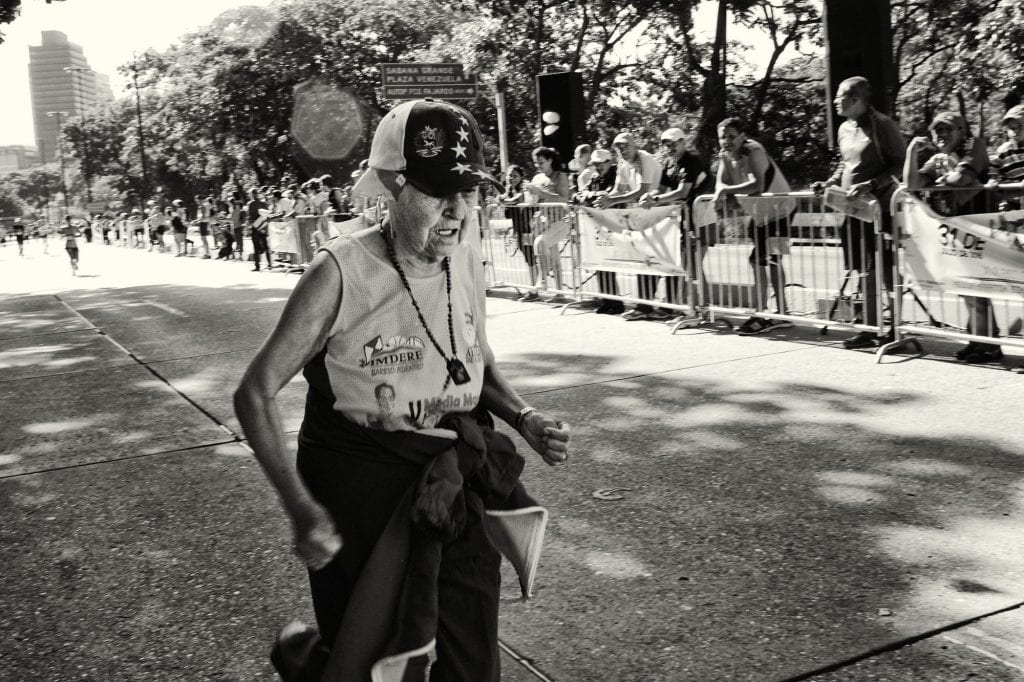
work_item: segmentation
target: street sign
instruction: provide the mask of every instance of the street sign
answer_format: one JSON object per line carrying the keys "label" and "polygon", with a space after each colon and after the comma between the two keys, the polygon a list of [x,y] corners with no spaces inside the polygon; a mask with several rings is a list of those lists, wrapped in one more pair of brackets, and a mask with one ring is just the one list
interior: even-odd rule
{"label": "street sign", "polygon": [[419,99],[423,98],[444,99],[475,99],[478,95],[478,86],[474,85],[437,85],[425,86],[421,85],[401,86],[383,86],[383,97],[390,99]]}
{"label": "street sign", "polygon": [[415,99],[428,97],[438,99],[474,99],[480,94],[475,76],[468,76],[464,73],[462,65],[457,63],[384,63],[380,65],[383,96],[389,99]]}

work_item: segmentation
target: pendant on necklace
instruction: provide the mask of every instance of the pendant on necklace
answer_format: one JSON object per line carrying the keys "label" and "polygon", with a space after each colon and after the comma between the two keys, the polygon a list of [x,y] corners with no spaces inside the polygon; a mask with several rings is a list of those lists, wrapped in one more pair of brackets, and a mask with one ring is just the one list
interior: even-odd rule
{"label": "pendant on necklace", "polygon": [[458,359],[454,357],[446,361],[447,370],[450,378],[457,385],[466,384],[471,380],[468,371],[463,363]]}

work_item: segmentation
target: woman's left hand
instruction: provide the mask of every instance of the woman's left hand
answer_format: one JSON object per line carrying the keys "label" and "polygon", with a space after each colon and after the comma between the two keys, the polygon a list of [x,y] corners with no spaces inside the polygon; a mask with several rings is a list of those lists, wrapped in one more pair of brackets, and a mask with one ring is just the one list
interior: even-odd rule
{"label": "woman's left hand", "polygon": [[566,461],[568,457],[568,448],[571,437],[571,427],[564,422],[558,421],[540,412],[532,412],[523,419],[520,433],[532,448],[539,453],[546,463],[553,465]]}

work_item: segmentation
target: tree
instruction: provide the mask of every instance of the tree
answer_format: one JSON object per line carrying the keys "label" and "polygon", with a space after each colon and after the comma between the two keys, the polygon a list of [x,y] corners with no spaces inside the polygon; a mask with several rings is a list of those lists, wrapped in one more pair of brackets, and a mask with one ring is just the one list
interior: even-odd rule
{"label": "tree", "polygon": [[25,212],[25,205],[12,187],[4,184],[0,184],[0,217],[21,217]]}
{"label": "tree", "polygon": [[[21,8],[21,0],[0,0],[0,25],[9,24],[13,22],[20,14]],[[0,31],[0,45],[4,40],[4,34]],[[45,0],[48,5],[55,1],[64,1],[62,0]]]}

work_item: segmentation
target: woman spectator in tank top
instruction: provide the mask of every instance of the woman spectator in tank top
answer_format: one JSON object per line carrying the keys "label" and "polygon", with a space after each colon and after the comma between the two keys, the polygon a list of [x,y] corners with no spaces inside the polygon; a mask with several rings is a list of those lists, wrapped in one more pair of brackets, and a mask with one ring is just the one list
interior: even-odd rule
{"label": "woman spectator in tank top", "polygon": [[[763,193],[789,193],[790,187],[781,171],[760,143],[747,137],[745,124],[737,118],[726,118],[717,125],[720,146],[719,165],[713,202],[727,215],[749,214],[736,199],[737,195],[753,196]],[[769,282],[775,295],[779,314],[787,314],[785,298],[785,274],[780,257],[788,253],[788,226],[790,202],[774,201],[755,210],[752,216],[751,234],[754,244],[749,260],[755,279],[754,293],[756,310],[767,310]],[[753,315],[738,328],[739,335],[750,335],[793,326],[791,322]]]}
{"label": "woman spectator in tank top", "polygon": [[[387,217],[380,225],[336,238],[317,252],[286,304],[281,319],[248,368],[234,397],[235,407],[248,440],[292,520],[296,552],[307,563],[318,630],[291,623],[278,637],[271,659],[283,679],[347,679],[369,679],[374,660],[407,652],[421,680],[428,648],[437,641],[430,678],[496,682],[500,677],[497,640],[500,558],[484,528],[483,509],[494,506],[497,483],[508,491],[499,495],[512,509],[531,502],[520,484],[512,441],[493,432],[486,411],[509,423],[549,465],[567,459],[569,426],[528,406],[504,378],[487,343],[483,269],[476,251],[463,239],[481,181],[492,181],[484,161],[482,137],[470,112],[449,103],[413,99],[383,117],[372,142],[369,166],[354,191],[387,201]],[[274,396],[301,370],[310,384],[296,460],[290,456]],[[347,617],[361,634],[368,620],[386,618],[383,628],[395,632],[396,652],[382,644],[353,652],[360,638],[345,639]],[[402,610],[421,610],[406,619],[381,608],[379,593],[363,587],[389,571],[397,571],[391,594]],[[393,526],[407,531],[405,545],[384,530]],[[424,646],[419,652],[396,643]]]}
{"label": "woman spectator in tank top", "polygon": [[[530,220],[535,233],[534,248],[537,258],[536,285],[537,289],[547,289],[547,273],[553,273],[555,289],[563,290],[563,284],[558,243],[568,237],[568,225],[563,219],[565,212],[557,209],[547,208],[540,211]],[[548,147],[539,147],[533,150],[532,156],[538,172],[530,181],[522,183],[527,203],[568,203],[571,192],[570,178],[557,151]],[[520,301],[531,301],[540,299],[535,289],[520,297]],[[557,292],[548,302],[561,303],[571,300]],[[547,220],[542,222],[541,215]]]}
{"label": "woman spectator in tank top", "polygon": [[519,248],[525,260],[528,267],[532,271],[534,264],[534,255],[533,236],[530,225],[531,218],[536,213],[535,209],[523,206],[525,195],[525,171],[521,166],[513,164],[507,168],[506,175],[505,192],[498,197],[498,201],[505,207],[504,215],[512,221],[512,228]]}

